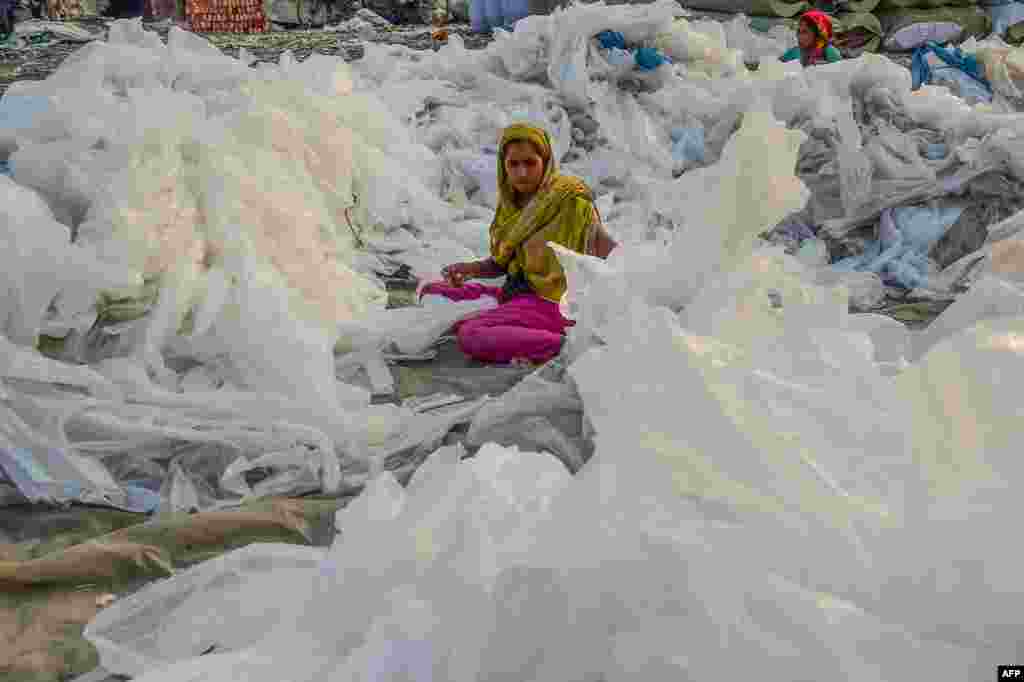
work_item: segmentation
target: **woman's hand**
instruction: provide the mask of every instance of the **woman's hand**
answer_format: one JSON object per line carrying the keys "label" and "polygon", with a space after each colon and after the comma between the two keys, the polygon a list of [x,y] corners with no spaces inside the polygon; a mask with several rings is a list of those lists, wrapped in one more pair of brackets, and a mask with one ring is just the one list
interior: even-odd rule
{"label": "woman's hand", "polygon": [[461,287],[464,281],[479,276],[479,271],[478,264],[473,262],[457,263],[446,267],[441,270],[441,275],[448,284],[455,287]]}

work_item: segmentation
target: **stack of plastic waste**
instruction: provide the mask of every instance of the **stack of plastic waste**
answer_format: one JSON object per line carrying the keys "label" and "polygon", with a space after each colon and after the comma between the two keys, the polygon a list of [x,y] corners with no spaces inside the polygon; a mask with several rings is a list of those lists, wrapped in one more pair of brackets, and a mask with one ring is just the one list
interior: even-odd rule
{"label": "stack of plastic waste", "polygon": [[[468,50],[455,34],[437,52],[371,44],[352,67],[325,56],[253,68],[176,29],[165,44],[135,23],[114,24],[110,40],[88,46],[45,82],[11,86],[0,110],[33,96],[40,110],[1,131],[14,176],[0,179],[0,235],[10,257],[0,286],[2,435],[38,462],[51,448],[101,463],[119,488],[146,487],[172,509],[209,508],[265,495],[364,492],[338,517],[339,537],[328,554],[257,547],[152,587],[102,614],[89,630],[108,670],[143,680],[314,680],[422,674],[439,680],[720,679],[723,659],[736,662],[737,675],[816,681],[825,669],[844,679],[982,679],[996,660],[1014,660],[1024,593],[1005,543],[1019,515],[1020,293],[1024,118],[1017,112],[976,105],[876,54],[807,69],[770,58],[777,47],[716,22],[690,20],[670,1],[647,5],[583,6],[523,20],[484,50]],[[404,270],[426,280],[449,262],[486,256],[500,130],[513,121],[533,121],[551,130],[562,169],[587,179],[607,228],[621,244],[607,261],[559,251],[570,284],[561,309],[574,320],[563,356],[499,397],[460,402],[443,395],[403,401],[388,363],[414,356],[424,363],[449,327],[482,308],[432,301],[387,311],[379,277]],[[889,295],[928,291],[959,298],[922,334],[881,315],[853,315]],[[982,65],[995,93],[1020,87],[1017,51],[975,42],[956,56]],[[28,477],[38,497],[82,491],[44,478],[76,478],[111,495],[75,461],[74,472]],[[651,71],[635,68],[643,47],[672,58]],[[457,423],[474,453],[442,446]],[[608,52],[634,47],[633,64],[616,65]],[[764,244],[762,234],[785,229],[783,245]],[[756,72],[745,65],[748,50],[762,59]],[[623,49],[600,43],[617,32]]]}
{"label": "stack of plastic waste", "polygon": [[[1022,474],[1015,444],[1021,298],[1006,281],[1005,264],[962,310],[943,317],[923,359],[908,366],[917,338],[891,319],[848,314],[849,288],[822,260],[759,245],[758,234],[805,208],[811,193],[794,171],[809,134],[785,126],[770,110],[783,104],[768,97],[742,107],[742,119],[711,165],[689,171],[662,188],[675,204],[658,207],[679,223],[667,239],[627,242],[607,261],[559,250],[570,283],[563,309],[575,319],[568,370],[597,450],[574,479],[554,457],[485,445],[474,459],[447,447],[432,454],[403,489],[388,472],[373,478],[360,497],[338,516],[339,537],[328,554],[257,546],[149,588],[105,611],[87,630],[107,669],[145,682],[293,679],[384,674],[464,680],[487,679],[718,679],[724,655],[733,657],[740,674],[791,680],[816,679],[827,665],[847,679],[896,679],[915,671],[945,679],[973,679],[991,673],[991,657],[1011,657],[1018,643],[1016,617],[1024,593],[997,550],[1021,506],[1013,485]],[[834,68],[854,88],[888,83],[880,62]],[[513,399],[480,419],[480,431],[495,429],[496,414],[529,417],[529,404]],[[569,405],[565,392],[536,376],[531,391],[558,407]],[[232,619],[223,604],[258,600],[261,611]],[[975,325],[999,287],[1004,301]],[[292,587],[284,598],[268,587],[285,578]],[[783,85],[754,81],[766,94]],[[218,655],[202,655],[215,642]]]}
{"label": "stack of plastic waste", "polygon": [[[27,498],[56,503],[113,499],[116,491],[72,474],[84,456],[115,478],[120,489],[147,488],[172,509],[202,509],[267,495],[360,487],[373,466],[401,459],[473,414],[426,414],[370,406],[371,394],[387,382],[350,385],[335,379],[334,350],[357,344],[342,326],[384,308],[385,293],[375,275],[387,262],[355,247],[365,239],[381,241],[404,225],[424,229],[453,215],[437,194],[439,165],[433,153],[415,142],[374,95],[353,92],[352,75],[338,58],[315,58],[300,65],[286,55],[279,64],[257,70],[174,28],[166,44],[131,21],[113,24],[109,41],[92,44],[45,82],[15,83],[0,102],[4,156],[13,177],[0,177],[1,237],[12,260],[5,269],[0,328],[10,343],[3,356],[7,451],[29,453],[11,463],[7,476]],[[395,325],[387,344],[428,344],[446,331],[421,315],[420,327]],[[358,348],[360,367],[380,367],[380,334]],[[36,347],[75,363],[70,365],[41,356]],[[25,381],[45,393],[23,394]],[[468,252],[437,253],[438,262]]]}

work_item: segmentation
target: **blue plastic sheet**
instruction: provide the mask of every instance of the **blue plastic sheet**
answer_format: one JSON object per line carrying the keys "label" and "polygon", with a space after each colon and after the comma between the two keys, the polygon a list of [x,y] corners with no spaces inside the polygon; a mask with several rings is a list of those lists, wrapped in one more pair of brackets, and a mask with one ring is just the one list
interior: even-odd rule
{"label": "blue plastic sheet", "polygon": [[597,35],[596,39],[603,49],[610,50],[614,48],[624,50],[626,47],[625,37],[622,33],[614,31],[603,31]]}
{"label": "blue plastic sheet", "polygon": [[[958,87],[960,96],[966,100],[974,100],[990,102],[992,98],[992,88],[985,77],[984,66],[973,56],[963,53],[960,48],[945,48],[932,41],[913,52],[911,68],[912,76],[912,89],[916,90],[925,84],[946,84],[955,83]],[[946,65],[941,70],[933,68],[928,59],[929,54],[933,54]]]}
{"label": "blue plastic sheet", "polygon": [[882,213],[879,226],[879,239],[869,244],[862,254],[836,262],[833,267],[840,270],[870,272],[876,273],[887,283],[910,289],[926,285],[930,266],[927,254],[931,249],[959,219],[964,209],[959,206],[936,207],[928,206],[906,206],[887,210]]}

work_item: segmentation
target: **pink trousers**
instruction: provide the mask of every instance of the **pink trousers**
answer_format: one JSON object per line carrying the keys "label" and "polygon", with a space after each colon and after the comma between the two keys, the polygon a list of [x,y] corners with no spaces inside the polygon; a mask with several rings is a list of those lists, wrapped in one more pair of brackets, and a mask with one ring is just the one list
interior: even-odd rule
{"label": "pink trousers", "polygon": [[454,301],[475,300],[489,295],[501,302],[498,307],[480,313],[457,324],[455,330],[460,350],[471,358],[487,363],[504,364],[516,360],[526,359],[535,362],[547,362],[560,352],[565,329],[575,323],[562,317],[557,304],[531,293],[518,295],[503,302],[500,288],[476,283],[467,283],[460,287],[453,287],[443,282],[433,282],[422,288],[421,295],[439,295]]}

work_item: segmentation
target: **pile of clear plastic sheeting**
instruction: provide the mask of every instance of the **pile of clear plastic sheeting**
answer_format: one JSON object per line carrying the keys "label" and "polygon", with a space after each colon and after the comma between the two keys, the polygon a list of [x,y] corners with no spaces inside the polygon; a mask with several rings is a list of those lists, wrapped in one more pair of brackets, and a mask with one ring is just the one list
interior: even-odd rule
{"label": "pile of clear plastic sheeting", "polygon": [[[721,24],[681,20],[678,5],[575,7],[526,20],[483,51],[469,51],[455,35],[436,53],[372,45],[352,68],[326,56],[250,68],[184,32],[172,31],[167,46],[132,22],[116,24],[107,43],[88,45],[46,82],[15,86],[5,98],[45,97],[42,112],[6,134],[14,182],[0,178],[12,268],[4,275],[2,405],[13,447],[61,447],[102,461],[120,480],[156,483],[172,509],[203,508],[263,494],[364,491],[339,519],[340,536],[326,557],[251,553],[138,596],[138,610],[107,611],[93,629],[104,667],[145,680],[321,680],[343,677],[515,680],[718,679],[725,659],[745,675],[780,680],[937,678],[976,679],[1016,656],[1022,595],[1005,540],[1020,513],[1015,433],[1020,407],[1020,183],[1024,183],[1024,115],[966,103],[940,87],[912,91],[908,69],[875,54],[810,69],[767,59],[752,73]],[[563,357],[499,398],[454,402],[439,411],[370,402],[397,391],[388,358],[427,354],[452,324],[481,308],[428,300],[407,310],[385,310],[377,275],[405,269],[426,280],[442,265],[487,254],[499,130],[522,119],[548,127],[564,170],[586,178],[618,247],[607,261],[561,252],[570,284],[561,309],[575,321]],[[851,315],[851,298],[868,308],[895,288],[877,262],[847,272],[829,265],[845,251],[865,252],[884,216],[939,215],[950,201],[965,209],[947,231],[904,227],[895,262],[914,269],[913,286],[959,299],[921,333],[879,315]],[[225,616],[191,632],[187,624],[228,600],[257,594],[217,576],[263,575],[278,559],[289,568],[283,589],[259,591],[278,625],[237,627]],[[672,58],[652,70],[628,69],[593,38],[606,29]],[[91,354],[72,364],[43,356],[30,346],[60,333],[85,338]],[[810,224],[794,254],[761,240],[779,225]],[[146,314],[117,326],[95,321],[126,300]],[[443,444],[454,425],[466,424],[475,459]],[[970,225],[978,230],[955,238],[975,253],[956,253],[947,234]],[[145,616],[155,603],[168,629]],[[1009,80],[1016,58],[1001,56]]]}
{"label": "pile of clear plastic sheeting", "polygon": [[[381,242],[401,226],[421,231],[458,213],[440,198],[441,163],[371,92],[355,92],[350,70],[340,59],[317,56],[300,64],[285,54],[279,64],[250,68],[187,32],[173,28],[166,44],[135,21],[115,22],[108,41],[90,43],[43,82],[16,82],[0,103],[10,123],[0,131],[13,173],[0,178],[0,227],[8,255],[0,314],[4,342],[4,381],[9,383],[10,424],[28,423],[9,434],[5,448],[60,448],[102,460],[122,480],[160,491],[169,509],[206,508],[262,495],[344,489],[341,468],[378,466],[364,444],[402,435],[408,451],[450,421],[370,407],[370,390],[337,381],[333,353],[354,321],[384,310],[385,292],[373,273],[387,264],[356,248],[365,241]],[[105,301],[130,301],[143,317],[113,326]],[[472,253],[434,246],[423,273]],[[43,340],[63,346],[61,355],[92,367],[48,360],[30,348]],[[22,398],[26,382],[46,396]]]}
{"label": "pile of clear plastic sheeting", "polygon": [[[566,360],[574,396],[536,380],[523,394],[549,395],[553,411],[580,399],[596,452],[573,479],[555,458],[485,445],[472,460],[447,447],[430,456],[403,491],[388,473],[377,476],[338,518],[339,538],[316,568],[289,567],[287,594],[262,598],[278,620],[274,627],[240,629],[203,615],[245,591],[234,565],[210,564],[178,582],[146,590],[88,627],[107,669],[147,682],[237,679],[320,681],[340,676],[382,679],[718,680],[725,658],[741,673],[772,680],[818,680],[826,667],[844,680],[892,680],[915,673],[950,681],[991,675],[992,660],[1012,660],[1022,638],[1018,614],[1024,593],[1006,559],[1006,538],[1021,509],[1014,487],[1021,470],[1013,436],[1021,401],[1017,387],[1023,327],[1004,257],[978,295],[1001,286],[1003,303],[986,312],[947,310],[921,359],[910,364],[918,339],[889,319],[848,313],[848,287],[819,264],[758,243],[758,233],[807,204],[809,192],[793,171],[805,134],[784,128],[763,102],[749,109],[715,165],[673,181],[690,219],[659,249],[626,243],[606,262],[560,250],[570,284],[562,309],[577,321]],[[509,395],[509,404],[480,411],[477,429],[494,429],[497,414],[528,415]],[[267,547],[268,564],[250,568],[253,579],[268,585],[267,567],[277,561]],[[160,625],[143,616],[157,604],[170,605]],[[185,623],[211,623],[193,634]],[[223,653],[201,656],[215,642]]]}

